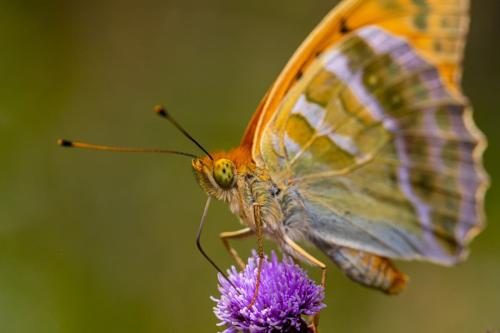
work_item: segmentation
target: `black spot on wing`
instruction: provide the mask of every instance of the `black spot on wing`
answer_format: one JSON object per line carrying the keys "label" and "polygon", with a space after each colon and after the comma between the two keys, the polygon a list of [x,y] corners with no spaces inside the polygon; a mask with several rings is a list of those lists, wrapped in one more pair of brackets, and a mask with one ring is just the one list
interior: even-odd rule
{"label": "black spot on wing", "polygon": [[350,32],[352,30],[348,27],[347,22],[348,21],[344,18],[343,17],[340,21],[340,31],[342,34],[346,34]]}

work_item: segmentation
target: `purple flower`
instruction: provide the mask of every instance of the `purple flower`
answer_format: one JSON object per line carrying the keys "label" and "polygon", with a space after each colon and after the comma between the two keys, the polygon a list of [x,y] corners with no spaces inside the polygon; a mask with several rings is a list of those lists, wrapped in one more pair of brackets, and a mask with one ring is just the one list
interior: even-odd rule
{"label": "purple flower", "polygon": [[302,316],[308,316],[313,315],[319,311],[325,306],[322,302],[324,297],[324,289],[306,276],[306,272],[292,261],[291,257],[284,257],[280,263],[275,253],[271,253],[271,260],[266,256],[263,263],[258,296],[252,307],[248,308],[254,295],[257,273],[258,257],[254,250],[244,271],[238,272],[234,266],[228,271],[228,277],[237,289],[237,290],[219,273],[219,290],[221,294],[220,298],[211,298],[217,303],[214,309],[214,314],[222,321],[217,325],[228,327],[223,333],[230,333],[243,332],[247,333],[308,332],[307,325]]}

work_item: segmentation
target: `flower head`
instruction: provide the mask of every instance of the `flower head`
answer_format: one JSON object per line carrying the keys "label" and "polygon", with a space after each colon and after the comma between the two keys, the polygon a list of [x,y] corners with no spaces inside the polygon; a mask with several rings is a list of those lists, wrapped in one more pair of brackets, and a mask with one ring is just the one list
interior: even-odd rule
{"label": "flower head", "polygon": [[246,267],[242,272],[238,272],[234,266],[228,271],[228,277],[234,286],[226,280],[219,273],[219,290],[221,294],[220,298],[211,298],[217,303],[213,311],[221,321],[218,325],[227,327],[224,333],[246,332],[255,333],[294,332],[307,332],[307,325],[302,316],[307,315],[313,315],[319,311],[325,306],[322,302],[324,297],[323,287],[317,285],[309,278],[304,270],[294,263],[290,257],[286,257],[280,262],[273,251],[270,261],[266,255],[264,260],[260,280],[260,285],[257,298],[252,306],[248,307],[254,295],[259,257],[254,251]]}

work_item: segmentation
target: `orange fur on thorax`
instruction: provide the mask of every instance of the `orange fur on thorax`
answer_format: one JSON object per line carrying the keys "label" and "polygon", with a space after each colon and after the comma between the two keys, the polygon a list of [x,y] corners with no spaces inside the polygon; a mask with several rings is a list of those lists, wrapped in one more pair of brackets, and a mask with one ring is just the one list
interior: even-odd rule
{"label": "orange fur on thorax", "polygon": [[[228,151],[221,151],[211,152],[211,156],[213,157],[214,161],[221,159],[226,159],[231,160],[234,164],[238,173],[254,170],[255,168],[255,164],[252,158],[251,153],[250,147],[246,146],[239,146],[235,148]],[[212,162],[208,156],[203,158],[203,162],[206,163],[212,164]]]}

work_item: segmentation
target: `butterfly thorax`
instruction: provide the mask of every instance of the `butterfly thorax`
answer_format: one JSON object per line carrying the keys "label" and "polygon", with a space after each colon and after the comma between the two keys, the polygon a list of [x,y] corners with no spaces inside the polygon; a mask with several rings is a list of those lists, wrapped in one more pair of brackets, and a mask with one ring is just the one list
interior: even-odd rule
{"label": "butterfly thorax", "polygon": [[209,195],[228,204],[232,213],[239,217],[241,223],[256,231],[255,209],[257,205],[264,233],[280,244],[287,232],[284,223],[290,211],[296,206],[300,206],[299,200],[293,196],[293,190],[282,184],[276,184],[265,169],[257,167],[253,161],[242,159],[237,155],[242,152],[237,150],[226,153],[218,153],[212,154],[213,160],[207,157],[193,160],[193,168],[196,179],[204,191]]}
{"label": "butterfly thorax", "polygon": [[230,208],[233,213],[238,216],[243,224],[255,230],[256,228],[255,213],[256,209],[260,210],[260,216],[265,233],[276,239],[282,238],[283,231],[282,226],[284,220],[281,202],[282,202],[282,191],[271,179],[265,170],[258,168],[238,175],[237,186],[238,193],[230,203]]}

